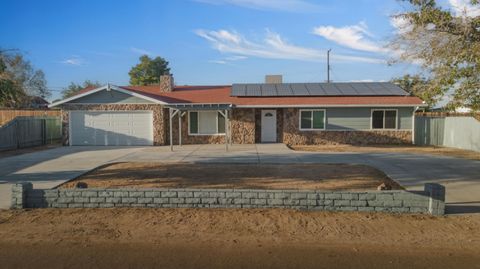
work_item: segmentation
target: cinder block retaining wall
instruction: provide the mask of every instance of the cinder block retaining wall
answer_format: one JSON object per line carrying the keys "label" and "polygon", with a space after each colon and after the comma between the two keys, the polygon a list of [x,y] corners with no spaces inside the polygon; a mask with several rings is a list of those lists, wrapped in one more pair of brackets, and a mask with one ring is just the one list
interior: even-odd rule
{"label": "cinder block retaining wall", "polygon": [[371,211],[409,213],[429,213],[435,215],[443,215],[445,210],[445,189],[442,185],[430,183],[425,185],[424,191],[413,192],[401,191],[373,191],[365,192],[339,191],[277,190],[242,189],[44,189],[33,189],[31,183],[21,183],[13,185],[12,192],[12,208],[97,208],[120,207],[153,207],[178,208],[182,207],[221,208],[283,208],[313,210],[351,211]]}

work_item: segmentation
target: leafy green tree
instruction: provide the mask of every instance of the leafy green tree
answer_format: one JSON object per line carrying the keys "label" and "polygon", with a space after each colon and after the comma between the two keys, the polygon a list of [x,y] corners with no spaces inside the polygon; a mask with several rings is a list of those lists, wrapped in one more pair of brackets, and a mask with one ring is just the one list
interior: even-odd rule
{"label": "leafy green tree", "polygon": [[44,98],[48,98],[51,94],[50,90],[46,87],[47,81],[46,83],[45,75],[42,70],[35,69],[30,62],[23,57],[23,55],[14,50],[0,50],[0,86],[2,91],[0,95],[0,105],[8,107],[28,107],[30,99],[36,96]]}
{"label": "leafy green tree", "polygon": [[101,86],[102,85],[98,81],[94,81],[86,80],[81,84],[77,84],[73,82],[71,82],[69,86],[63,89],[61,93],[63,99],[73,96],[77,94],[82,90],[86,88],[96,88]]}
{"label": "leafy green tree", "polygon": [[9,79],[0,78],[0,107],[4,107],[13,108],[20,107],[22,101],[24,96],[23,93],[15,83],[15,82]]}
{"label": "leafy green tree", "polygon": [[168,66],[168,61],[161,57],[157,57],[153,59],[146,55],[139,57],[140,63],[131,68],[129,72],[130,80],[130,85],[145,85],[160,84],[160,76],[170,74],[170,69]]}
{"label": "leafy green tree", "polygon": [[422,99],[431,107],[439,101],[438,96],[434,94],[432,96],[432,91],[430,90],[429,85],[430,81],[426,78],[418,74],[412,75],[408,74],[401,77],[394,78],[390,81],[395,84],[396,84],[409,93]]}
{"label": "leafy green tree", "polygon": [[[409,3],[407,11],[400,14],[394,15],[394,19],[403,22],[401,27],[390,44],[390,48],[401,52],[400,57],[394,61],[407,61],[419,63],[429,78],[424,90],[431,99],[435,103],[448,93],[453,93],[450,107],[464,106],[476,110],[480,110],[480,17],[465,12],[461,14],[445,9],[438,5],[435,0],[402,0]],[[475,8],[479,7],[478,0],[473,0],[470,4]]]}

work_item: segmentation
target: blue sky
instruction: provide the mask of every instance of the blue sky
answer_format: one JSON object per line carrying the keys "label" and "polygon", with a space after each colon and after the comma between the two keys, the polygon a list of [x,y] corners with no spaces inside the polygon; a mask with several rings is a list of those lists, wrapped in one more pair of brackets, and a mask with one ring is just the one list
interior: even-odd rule
{"label": "blue sky", "polygon": [[[214,84],[229,84],[237,82],[262,82],[265,74],[283,74],[285,82],[301,82],[324,81],[326,77],[326,50],[332,48],[332,71],[331,76],[334,81],[380,81],[418,70],[418,66],[407,63],[389,66],[385,62],[396,54],[383,46],[398,30],[395,26],[402,22],[392,22],[390,16],[406,8],[406,4],[393,0],[316,1],[298,0],[230,0],[126,1],[119,0],[91,1],[87,0],[69,1],[1,0],[0,33],[0,48],[19,48],[35,66],[45,71],[48,84],[53,92],[52,100],[58,98],[60,90],[72,81],[79,83],[87,79],[122,85],[128,85],[128,71],[137,62],[140,55],[162,56],[168,60],[177,85]],[[449,0],[450,4],[462,2],[462,0]]]}

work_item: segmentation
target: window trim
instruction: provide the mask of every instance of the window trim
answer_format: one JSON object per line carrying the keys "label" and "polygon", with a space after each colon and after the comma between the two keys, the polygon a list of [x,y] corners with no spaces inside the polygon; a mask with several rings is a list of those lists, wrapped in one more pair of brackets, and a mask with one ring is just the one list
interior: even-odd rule
{"label": "window trim", "polygon": [[[225,132],[221,133],[218,133],[218,129],[219,127],[218,122],[219,118],[218,113],[219,115],[219,111],[215,110],[213,111],[216,112],[216,131],[217,133],[210,134],[196,133],[191,133],[190,127],[190,116],[191,112],[196,112],[198,116],[200,112],[211,112],[214,110],[189,110],[187,114],[188,116],[188,135],[191,136],[224,136],[225,134]],[[198,130],[200,130],[200,121],[197,119]]]}
{"label": "window trim", "polygon": [[[300,132],[301,131],[315,131],[326,130],[327,125],[326,118],[326,109],[300,109],[299,112],[299,120],[298,124]],[[314,111],[322,111],[324,115],[323,119],[324,123],[324,127],[322,128],[313,128],[313,117]],[[302,128],[301,123],[301,115],[303,111],[310,111],[312,115],[311,116],[312,128]]]}
{"label": "window trim", "polygon": [[[399,130],[398,125],[399,122],[398,117],[399,119],[398,109],[371,109],[370,122],[370,129],[373,130]],[[385,119],[386,111],[394,111],[396,112],[395,123],[395,128],[385,128]],[[373,113],[376,111],[383,111],[383,128],[373,128]]]}

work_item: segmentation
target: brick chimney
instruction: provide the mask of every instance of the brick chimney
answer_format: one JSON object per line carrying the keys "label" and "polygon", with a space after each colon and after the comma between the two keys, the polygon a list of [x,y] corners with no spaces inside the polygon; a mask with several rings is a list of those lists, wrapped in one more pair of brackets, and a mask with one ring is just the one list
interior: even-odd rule
{"label": "brick chimney", "polygon": [[282,75],[266,75],[265,78],[265,83],[270,84],[279,84],[283,83],[283,79]]}
{"label": "brick chimney", "polygon": [[170,75],[161,75],[160,78],[160,92],[172,92],[173,90],[174,84],[174,80],[173,76],[169,74]]}

